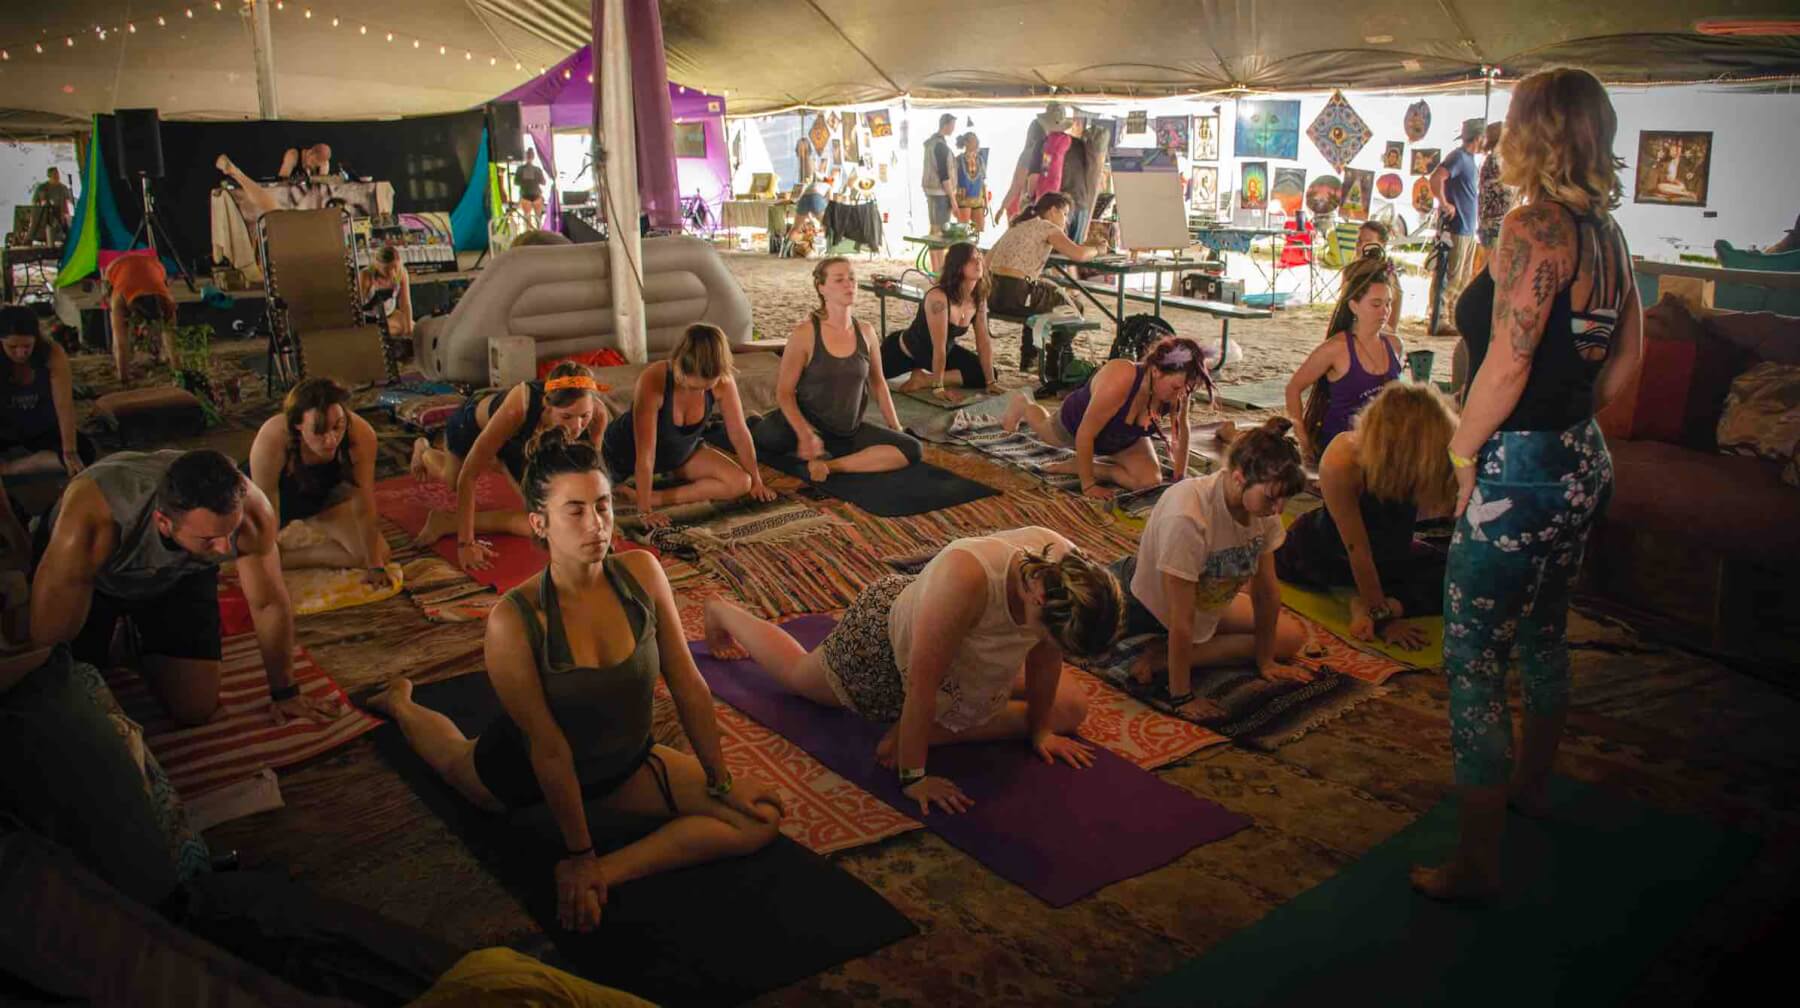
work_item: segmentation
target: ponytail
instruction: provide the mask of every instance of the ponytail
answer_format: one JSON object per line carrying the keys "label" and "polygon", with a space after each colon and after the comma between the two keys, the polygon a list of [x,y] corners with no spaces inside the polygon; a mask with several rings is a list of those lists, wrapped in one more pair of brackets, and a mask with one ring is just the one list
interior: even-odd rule
{"label": "ponytail", "polygon": [[1029,220],[1041,217],[1060,206],[1065,207],[1073,207],[1073,200],[1068,195],[1060,192],[1050,192],[1042,196],[1030,207],[1025,210],[1011,221],[1011,225],[1015,226]]}

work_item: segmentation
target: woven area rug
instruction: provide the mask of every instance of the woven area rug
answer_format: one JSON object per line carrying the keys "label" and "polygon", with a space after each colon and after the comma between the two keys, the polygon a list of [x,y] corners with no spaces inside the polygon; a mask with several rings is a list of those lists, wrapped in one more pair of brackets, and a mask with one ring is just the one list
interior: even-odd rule
{"label": "woven area rug", "polygon": [[881,559],[843,529],[824,529],[798,542],[747,543],[733,549],[706,553],[700,557],[699,567],[720,581],[749,608],[767,618],[808,613],[838,612],[850,604],[862,589],[891,571]]}
{"label": "woven area rug", "polygon": [[501,597],[494,589],[475,581],[453,563],[446,560],[434,550],[414,545],[411,534],[387,518],[382,518],[381,530],[392,551],[392,560],[402,567],[404,590],[428,620],[435,622],[467,622],[483,619]]}
{"label": "woven area rug", "polygon": [[875,554],[885,556],[908,555],[939,548],[953,539],[1034,525],[1050,528],[1064,535],[1092,557],[1108,562],[1137,551],[1136,533],[1118,523],[1081,497],[1041,490],[1008,492],[999,496],[904,519],[876,519],[850,508],[832,509]]}
{"label": "woven area rug", "polygon": [[266,767],[279,768],[306,760],[351,741],[378,726],[379,721],[353,708],[338,685],[301,648],[295,651],[294,674],[304,696],[327,701],[334,698],[343,706],[341,715],[325,725],[294,718],[279,726],[272,721],[266,674],[254,632],[226,638],[222,643],[221,707],[209,722],[195,727],[179,727],[169,718],[142,677],[124,668],[106,672],[107,685],[129,717],[143,726],[145,740],[179,793],[195,795],[234,783]]}
{"label": "woven area rug", "polygon": [[672,524],[647,530],[638,519],[634,507],[618,516],[619,532],[632,540],[650,546],[664,556],[673,556],[693,563],[703,555],[752,543],[781,543],[802,540],[834,525],[833,518],[817,509],[785,496],[763,503],[746,498],[724,503],[707,502],[664,509]]}

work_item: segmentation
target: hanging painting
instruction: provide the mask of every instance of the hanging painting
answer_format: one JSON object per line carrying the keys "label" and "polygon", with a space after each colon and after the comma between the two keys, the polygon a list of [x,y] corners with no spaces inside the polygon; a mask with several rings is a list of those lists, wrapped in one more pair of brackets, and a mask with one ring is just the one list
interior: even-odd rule
{"label": "hanging painting", "polygon": [[1414,209],[1423,215],[1430,215],[1435,210],[1435,200],[1429,185],[1429,178],[1420,176],[1414,183],[1412,189],[1412,202]]}
{"label": "hanging painting", "polygon": [[1376,192],[1382,197],[1389,200],[1398,198],[1404,191],[1404,182],[1398,173],[1389,172],[1381,175],[1375,182]]}
{"label": "hanging painting", "polygon": [[877,165],[878,173],[878,178],[881,183],[886,183],[889,178],[889,165],[884,162]]}
{"label": "hanging painting", "polygon": [[1328,163],[1341,172],[1367,144],[1372,134],[1367,124],[1349,104],[1340,91],[1335,91],[1324,107],[1308,128],[1307,133]]}
{"label": "hanging painting", "polygon": [[1385,144],[1381,165],[1383,169],[1397,170],[1401,168],[1405,145],[1402,141],[1390,141]]}
{"label": "hanging painting", "polygon": [[853,118],[846,116],[846,126],[843,136],[845,158],[852,162],[861,162],[863,156],[861,149],[861,130],[855,127]]}
{"label": "hanging painting", "polygon": [[1266,162],[1257,161],[1241,163],[1240,209],[1261,210],[1266,209],[1268,198],[1268,175]]}
{"label": "hanging painting", "polygon": [[1713,133],[1708,132],[1641,131],[1636,162],[1636,185],[1632,202],[1695,207],[1705,207],[1707,202]]}
{"label": "hanging painting", "polygon": [[676,158],[706,158],[707,152],[705,122],[686,123],[676,122],[673,128],[673,153]]}
{"label": "hanging painting", "polygon": [[1189,185],[1189,203],[1194,209],[1209,212],[1216,212],[1218,201],[1218,170],[1216,166],[1196,166],[1191,169]]}
{"label": "hanging painting", "polygon": [[884,138],[892,135],[892,126],[889,110],[883,109],[866,112],[866,119],[871,131],[871,136],[877,138]]}
{"label": "hanging painting", "polygon": [[1316,215],[1326,215],[1336,211],[1341,201],[1341,183],[1337,177],[1329,175],[1316,177],[1306,189],[1305,201],[1309,210]]}
{"label": "hanging painting", "polygon": [[1236,127],[1234,131],[1234,156],[1242,158],[1266,158],[1288,160],[1297,159],[1300,106],[1299,100],[1238,101]]}
{"label": "hanging painting", "polygon": [[1148,116],[1147,111],[1140,110],[1127,113],[1126,134],[1142,134],[1148,132]]}
{"label": "hanging painting", "polygon": [[816,153],[822,155],[826,152],[831,136],[831,131],[827,124],[825,116],[821,115],[816,116],[808,132],[807,136]]}
{"label": "hanging painting", "polygon": [[1188,116],[1159,116],[1154,119],[1154,129],[1158,148],[1178,154],[1186,153],[1189,148],[1189,136],[1190,120]]}
{"label": "hanging painting", "polygon": [[1192,137],[1192,149],[1189,153],[1193,160],[1206,161],[1216,161],[1219,156],[1219,117],[1215,115],[1194,117],[1194,129]]}
{"label": "hanging painting", "polygon": [[1412,150],[1410,174],[1417,175],[1429,175],[1436,170],[1440,163],[1440,149],[1434,148],[1416,148]]}
{"label": "hanging painting", "polygon": [[1287,214],[1294,215],[1299,211],[1303,201],[1306,174],[1305,169],[1296,167],[1277,167],[1274,171],[1270,192],[1274,199]]}
{"label": "hanging painting", "polygon": [[1429,129],[1431,121],[1431,114],[1428,103],[1423,99],[1407,107],[1403,122],[1403,129],[1409,141],[1416,143],[1425,137]]}
{"label": "hanging painting", "polygon": [[1363,220],[1367,218],[1374,182],[1372,170],[1350,169],[1344,172],[1343,194],[1340,210],[1342,218],[1346,220]]}

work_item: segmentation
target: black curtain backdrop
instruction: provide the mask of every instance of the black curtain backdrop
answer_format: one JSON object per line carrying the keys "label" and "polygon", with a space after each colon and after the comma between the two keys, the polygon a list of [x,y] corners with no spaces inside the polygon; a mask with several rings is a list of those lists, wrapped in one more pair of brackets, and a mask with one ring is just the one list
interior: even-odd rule
{"label": "black curtain backdrop", "polygon": [[[332,170],[347,165],[353,177],[366,177],[393,184],[395,212],[451,212],[466,190],[476,160],[485,123],[484,111],[477,109],[458,113],[366,122],[243,121],[227,122],[161,122],[165,176],[151,182],[161,222],[188,265],[204,273],[211,252],[210,194],[223,176],[213,164],[220,153],[228,155],[251,178],[273,178],[285,151],[323,142],[333,148]],[[143,216],[137,180],[120,180],[112,115],[98,117],[103,154],[120,216],[127,227],[136,227]]]}

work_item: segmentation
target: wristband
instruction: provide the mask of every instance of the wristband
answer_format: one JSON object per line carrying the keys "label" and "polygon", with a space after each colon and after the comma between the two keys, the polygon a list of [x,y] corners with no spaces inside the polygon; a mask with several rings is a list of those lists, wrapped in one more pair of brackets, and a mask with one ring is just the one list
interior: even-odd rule
{"label": "wristband", "polygon": [[271,687],[270,692],[271,699],[275,702],[282,702],[299,696],[301,691],[297,683],[290,683],[280,687]]}
{"label": "wristband", "polygon": [[579,851],[565,851],[565,860],[570,860],[590,855],[595,852],[595,847],[591,844]]}
{"label": "wristband", "polygon": [[721,798],[731,792],[733,784],[732,778],[727,771],[721,779],[716,782],[709,780],[706,786],[706,794],[712,798]]}
{"label": "wristband", "polygon": [[1387,620],[1391,618],[1393,614],[1391,609],[1385,602],[1377,606],[1369,607],[1368,614],[1372,621],[1379,623]]}
{"label": "wristband", "polygon": [[1474,458],[1461,456],[1456,453],[1453,448],[1447,448],[1447,453],[1454,468],[1460,469],[1473,467],[1477,462]]}
{"label": "wristband", "polygon": [[900,769],[898,773],[899,781],[902,787],[907,787],[921,780],[926,776],[926,771],[922,768],[917,769]]}

